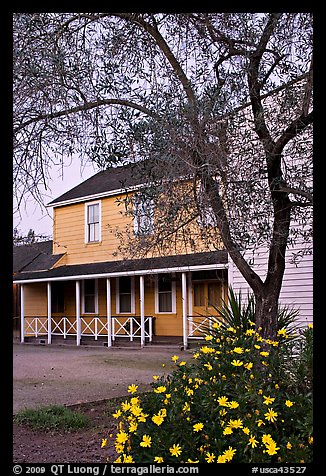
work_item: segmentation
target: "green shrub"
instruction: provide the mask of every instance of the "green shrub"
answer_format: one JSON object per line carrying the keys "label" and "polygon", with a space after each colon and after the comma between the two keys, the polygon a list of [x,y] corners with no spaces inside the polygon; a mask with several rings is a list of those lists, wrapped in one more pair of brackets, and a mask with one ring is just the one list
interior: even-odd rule
{"label": "green shrub", "polygon": [[49,405],[51,406],[46,406],[35,409],[28,409],[22,410],[15,415],[14,421],[20,424],[27,425],[38,430],[51,430],[58,429],[68,431],[76,430],[85,427],[87,424],[87,417],[78,412],[72,410],[61,405]]}
{"label": "green shrub", "polygon": [[[206,342],[193,355],[191,362],[181,361],[178,356],[174,356],[175,368],[169,376],[159,378],[155,376],[153,390],[139,398],[136,385],[130,385],[128,391],[133,395],[124,401],[113,415],[117,420],[117,431],[115,442],[118,457],[114,462],[131,463],[185,463],[189,462],[208,463],[242,462],[249,463],[306,463],[312,461],[312,394],[309,390],[299,392],[293,380],[289,386],[287,376],[280,371],[281,352],[288,347],[279,345],[286,340],[286,333],[280,328],[277,341],[264,340],[255,329],[253,321],[245,331],[214,322],[211,333],[206,335]],[[300,372],[305,372],[304,356],[310,344],[311,333],[303,333],[300,353]]]}

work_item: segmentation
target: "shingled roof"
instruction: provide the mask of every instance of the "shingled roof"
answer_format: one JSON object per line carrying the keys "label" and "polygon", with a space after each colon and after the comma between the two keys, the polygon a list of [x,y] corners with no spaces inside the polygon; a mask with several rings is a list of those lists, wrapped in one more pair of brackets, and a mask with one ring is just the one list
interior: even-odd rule
{"label": "shingled roof", "polygon": [[70,265],[59,266],[47,271],[39,271],[29,272],[25,269],[20,273],[15,276],[15,281],[23,280],[42,279],[48,279],[61,277],[88,276],[106,274],[116,274],[132,272],[166,270],[173,268],[183,268],[195,266],[204,268],[208,265],[221,264],[226,264],[228,260],[226,250],[218,250],[218,251],[161,257],[139,259],[111,261],[94,263]]}
{"label": "shingled roof", "polygon": [[25,271],[32,271],[49,270],[64,254],[60,254],[52,255],[52,247],[53,243],[51,239],[47,241],[34,243],[25,245],[13,246],[13,273],[16,274]]}

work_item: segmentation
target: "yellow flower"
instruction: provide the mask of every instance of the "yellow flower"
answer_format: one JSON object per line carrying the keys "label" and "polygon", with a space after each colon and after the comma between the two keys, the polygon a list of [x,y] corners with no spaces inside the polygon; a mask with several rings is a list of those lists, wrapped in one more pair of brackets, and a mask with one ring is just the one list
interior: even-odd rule
{"label": "yellow flower", "polygon": [[118,410],[114,413],[113,412],[112,416],[117,419],[118,418],[122,415],[122,413],[120,409]]}
{"label": "yellow flower", "polygon": [[265,413],[265,419],[273,423],[274,422],[276,421],[278,414],[279,413],[275,412],[272,408],[269,408],[267,413]]}
{"label": "yellow flower", "polygon": [[190,406],[188,402],[185,402],[184,406],[183,407],[183,411],[188,411],[186,412],[190,411]]}
{"label": "yellow flower", "polygon": [[138,421],[141,422],[146,422],[146,417],[147,419],[148,414],[146,414],[142,413],[139,417],[138,415]]}
{"label": "yellow flower", "polygon": [[233,431],[231,427],[226,427],[223,432],[223,435],[229,435],[233,433]]}
{"label": "yellow flower", "polygon": [[210,372],[213,368],[212,365],[209,363],[205,363],[204,365]]}
{"label": "yellow flower", "polygon": [[234,420],[230,419],[228,425],[229,426],[232,428],[243,428],[243,423],[241,419]]}
{"label": "yellow flower", "polygon": [[155,394],[156,393],[164,393],[166,391],[166,387],[164,386],[160,386],[154,389]]}
{"label": "yellow flower", "polygon": [[264,357],[267,357],[269,354],[270,353],[266,351],[262,351],[261,353],[260,351],[260,355]]}
{"label": "yellow flower", "polygon": [[289,442],[287,442],[286,447],[288,449],[292,449],[292,444]]}
{"label": "yellow flower", "polygon": [[225,409],[221,409],[219,412],[220,415],[223,416],[227,414],[227,411]]}
{"label": "yellow flower", "polygon": [[192,460],[189,458],[188,457],[187,463],[199,463],[199,460]]}
{"label": "yellow flower", "polygon": [[230,363],[234,366],[237,366],[238,367],[243,365],[243,362],[239,360],[235,360],[235,359]]}
{"label": "yellow flower", "polygon": [[213,336],[211,335],[207,335],[206,337],[205,335],[205,340],[208,341],[212,340],[213,338]]}
{"label": "yellow flower", "polygon": [[236,449],[233,449],[230,445],[228,449],[224,451],[223,455],[225,456],[226,461],[231,461],[233,457],[236,452]]}
{"label": "yellow flower", "polygon": [[193,430],[194,432],[198,432],[202,430],[204,426],[203,423],[197,423],[193,425]]}
{"label": "yellow flower", "polygon": [[114,459],[114,463],[122,463],[121,456],[121,454],[115,461]]}
{"label": "yellow flower", "polygon": [[116,443],[121,444],[125,443],[128,439],[128,436],[126,432],[122,431],[121,430],[118,434],[117,432],[116,439]]}
{"label": "yellow flower", "polygon": [[225,455],[219,455],[217,461],[217,463],[226,463],[227,461],[225,457]]}
{"label": "yellow flower", "polygon": [[240,354],[244,353],[243,352],[243,348],[239,347],[235,347],[233,350],[233,352]]}
{"label": "yellow flower", "polygon": [[215,322],[214,322],[212,326],[212,328],[217,329],[219,329],[221,327],[221,323]]}
{"label": "yellow flower", "polygon": [[308,328],[312,328],[311,329],[313,328],[313,324],[311,322],[309,325],[308,323]]}
{"label": "yellow flower", "polygon": [[138,423],[134,421],[130,423],[129,428],[129,432],[132,433],[136,431],[138,427]]}
{"label": "yellow flower", "polygon": [[228,406],[228,397],[224,396],[220,396],[222,397],[218,397],[217,400],[220,406]]}
{"label": "yellow flower", "polygon": [[251,445],[252,448],[255,448],[258,444],[258,440],[256,440],[254,436],[251,435],[249,439],[249,441],[248,445]]}
{"label": "yellow flower", "polygon": [[136,417],[140,416],[142,413],[142,408],[138,406],[132,406],[130,410],[131,413]]}
{"label": "yellow flower", "polygon": [[266,447],[266,451],[268,454],[269,455],[275,455],[280,448],[276,446],[276,441],[275,443],[272,439],[271,443],[270,441]]}
{"label": "yellow flower", "polygon": [[193,358],[197,359],[197,358],[201,355],[197,352],[193,354]]}
{"label": "yellow flower", "polygon": [[273,441],[273,440],[270,434],[264,434],[262,437],[262,440],[263,444],[266,444],[264,445],[268,444]]}
{"label": "yellow flower", "polygon": [[286,335],[286,330],[287,329],[283,328],[277,331],[279,332],[277,333],[279,336]]}
{"label": "yellow flower", "polygon": [[288,408],[289,407],[293,406],[294,402],[290,401],[291,400],[286,400],[285,404]]}
{"label": "yellow flower", "polygon": [[181,361],[179,364],[179,366],[183,366],[186,365],[186,361]]}
{"label": "yellow flower", "polygon": [[174,356],[173,355],[171,359],[174,363],[175,362],[179,359],[179,356],[175,355]]}
{"label": "yellow flower", "polygon": [[279,389],[280,388],[278,384],[275,384],[275,389]]}
{"label": "yellow flower", "polygon": [[309,444],[313,444],[313,436],[309,436],[308,438],[308,442]]}
{"label": "yellow flower", "polygon": [[160,379],[159,378],[159,376],[157,375],[153,375],[153,379],[156,380]]}
{"label": "yellow flower", "polygon": [[163,423],[164,419],[162,415],[160,414],[156,415],[153,415],[152,420],[155,424],[159,426],[160,425]]}
{"label": "yellow flower", "polygon": [[130,385],[128,388],[128,392],[132,394],[136,393],[136,392],[138,388],[138,386],[134,384]]}
{"label": "yellow flower", "polygon": [[155,456],[157,457],[154,457],[154,462],[159,463],[163,463],[164,461],[163,457],[159,456]]}
{"label": "yellow flower", "polygon": [[107,444],[107,438],[102,438],[101,447],[102,448],[104,448]]}
{"label": "yellow flower", "polygon": [[140,441],[140,446],[145,447],[151,447],[151,437],[145,434],[145,436],[144,434],[141,443]]}
{"label": "yellow flower", "polygon": [[238,407],[239,407],[239,403],[235,401],[232,401],[228,403],[228,407],[232,409],[234,409]]}
{"label": "yellow flower", "polygon": [[124,458],[123,463],[134,463],[133,457],[130,455],[124,455]]}
{"label": "yellow flower", "polygon": [[252,366],[253,368],[253,363],[251,362],[247,363],[245,363],[244,366],[246,369],[251,370]]}
{"label": "yellow flower", "polygon": [[256,332],[252,329],[248,329],[245,333],[245,335],[249,335],[250,336],[254,334]]}
{"label": "yellow flower", "polygon": [[264,400],[263,404],[264,403],[266,405],[272,404],[274,401],[276,399],[269,396],[263,396]]}
{"label": "yellow flower", "polygon": [[213,453],[207,452],[205,458],[205,460],[209,463],[213,463],[216,457]]}
{"label": "yellow flower", "polygon": [[176,456],[176,457],[180,456],[180,455],[182,452],[181,446],[178,443],[177,445],[173,444],[173,446],[169,448],[169,450],[172,456]]}
{"label": "yellow flower", "polygon": [[245,434],[249,435],[250,431],[251,430],[247,427],[243,427],[245,428],[242,428],[242,430]]}
{"label": "yellow flower", "polygon": [[122,410],[126,412],[127,411],[131,408],[131,406],[130,402],[126,401],[124,402],[122,402],[121,405]]}
{"label": "yellow flower", "polygon": [[139,401],[139,397],[132,397],[130,400],[131,405],[133,406],[138,405]]}
{"label": "yellow flower", "polygon": [[205,346],[201,347],[200,350],[201,352],[206,354],[209,353],[215,353],[215,349],[211,347]]}
{"label": "yellow flower", "polygon": [[259,427],[263,425],[265,425],[264,421],[260,419],[256,421],[258,422],[257,423],[258,427]]}

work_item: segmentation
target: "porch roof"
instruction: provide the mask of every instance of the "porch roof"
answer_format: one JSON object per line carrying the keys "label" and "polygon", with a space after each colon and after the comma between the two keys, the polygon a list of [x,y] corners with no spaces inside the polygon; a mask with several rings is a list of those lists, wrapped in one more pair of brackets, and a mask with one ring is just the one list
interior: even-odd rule
{"label": "porch roof", "polygon": [[14,278],[15,283],[50,281],[59,280],[83,279],[90,278],[101,278],[128,275],[154,274],[174,271],[178,272],[195,270],[216,269],[222,269],[227,267],[228,258],[226,250],[217,250],[217,251],[160,257],[149,258],[128,260],[123,260],[60,266],[44,271],[23,271],[17,274]]}

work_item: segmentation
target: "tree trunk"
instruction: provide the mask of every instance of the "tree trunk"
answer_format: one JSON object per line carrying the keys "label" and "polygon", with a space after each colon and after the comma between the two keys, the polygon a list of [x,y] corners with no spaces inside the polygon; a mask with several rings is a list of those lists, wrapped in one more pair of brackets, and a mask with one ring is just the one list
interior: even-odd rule
{"label": "tree trunk", "polygon": [[256,300],[255,313],[256,329],[261,328],[261,334],[263,338],[275,340],[278,328],[277,324],[278,310],[278,300],[279,294],[277,289],[272,290],[267,288],[263,290],[265,291],[255,295],[255,302]]}

